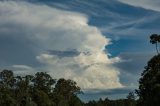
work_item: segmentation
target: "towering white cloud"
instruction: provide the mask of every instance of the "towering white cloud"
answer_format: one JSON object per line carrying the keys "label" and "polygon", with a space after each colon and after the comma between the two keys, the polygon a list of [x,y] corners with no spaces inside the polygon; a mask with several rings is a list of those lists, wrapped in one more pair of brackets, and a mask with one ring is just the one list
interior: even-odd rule
{"label": "towering white cloud", "polygon": [[[5,2],[0,2],[0,37],[6,38],[11,40],[16,39],[16,41],[24,41],[24,45],[29,45],[30,49],[37,55],[35,58],[39,62],[45,66],[43,67],[29,67],[25,65],[14,65],[13,67],[18,69],[22,69],[22,67],[25,71],[28,69],[46,71],[52,75],[57,78],[63,77],[72,79],[76,81],[81,88],[88,89],[99,89],[116,88],[124,86],[119,82],[119,71],[112,64],[121,60],[117,57],[113,58],[109,58],[107,53],[104,52],[104,47],[109,44],[109,39],[104,37],[101,33],[97,27],[92,26],[88,25],[88,19],[86,15],[78,13],[61,10],[51,7],[45,5],[41,5],[33,4],[25,2],[19,2],[7,1]],[[13,55],[18,55],[17,53]]]}

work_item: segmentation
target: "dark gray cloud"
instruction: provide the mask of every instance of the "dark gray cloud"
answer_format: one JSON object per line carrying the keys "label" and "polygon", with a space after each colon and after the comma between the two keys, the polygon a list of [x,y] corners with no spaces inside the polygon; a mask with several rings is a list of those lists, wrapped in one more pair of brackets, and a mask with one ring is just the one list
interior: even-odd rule
{"label": "dark gray cloud", "polygon": [[[18,64],[24,64],[32,66],[36,66],[40,64],[35,60],[35,51],[33,50],[34,44],[34,43],[29,41],[28,38],[24,38],[26,37],[22,35],[26,32],[21,31],[17,31],[15,34],[14,30],[10,31],[9,30],[9,29],[13,29],[11,28],[5,29],[3,25],[3,28],[1,25],[0,30],[1,28],[0,33],[0,52],[1,50],[0,55],[0,62],[7,63],[5,64],[7,67],[7,65]],[[4,30],[8,30],[9,31],[7,32],[1,31],[4,29]],[[0,63],[2,67],[3,66],[4,66],[4,64]]]}
{"label": "dark gray cloud", "polygon": [[74,49],[72,50],[61,51],[57,50],[48,50],[49,54],[55,55],[59,57],[59,58],[68,57],[74,57],[79,55],[80,53],[80,52]]}

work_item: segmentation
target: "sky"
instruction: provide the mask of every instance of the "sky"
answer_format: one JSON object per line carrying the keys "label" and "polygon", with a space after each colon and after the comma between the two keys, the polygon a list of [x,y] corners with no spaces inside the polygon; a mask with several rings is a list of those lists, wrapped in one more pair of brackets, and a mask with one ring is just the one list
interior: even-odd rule
{"label": "sky", "polygon": [[62,78],[71,79],[77,82],[77,83],[85,93],[79,97],[84,101],[93,100],[106,97],[113,99],[125,98],[128,93],[138,88],[138,80],[144,68],[147,64],[147,62],[152,56],[156,54],[154,46],[149,43],[149,36],[154,33],[160,33],[160,1],[158,0],[103,0],[0,0],[0,65],[1,69],[12,69],[15,74],[33,74],[40,71],[49,73],[54,78]]}

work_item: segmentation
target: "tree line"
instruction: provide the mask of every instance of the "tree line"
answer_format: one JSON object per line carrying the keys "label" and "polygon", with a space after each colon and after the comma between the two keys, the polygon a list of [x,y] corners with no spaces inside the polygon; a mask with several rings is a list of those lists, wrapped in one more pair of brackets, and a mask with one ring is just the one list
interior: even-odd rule
{"label": "tree line", "polygon": [[126,99],[114,100],[110,100],[107,98],[104,100],[100,99],[99,101],[90,101],[87,103],[82,102],[78,96],[78,94],[84,93],[81,90],[74,81],[69,79],[67,80],[62,78],[57,80],[52,78],[50,75],[44,72],[38,72],[34,75],[19,76],[15,76],[12,70],[4,70],[0,72],[0,106],[135,106],[135,99],[133,93],[129,94]]}
{"label": "tree line", "polygon": [[70,80],[66,80],[62,78],[56,81],[55,79],[54,79],[48,74],[44,72],[37,72],[34,76],[32,75],[27,75],[23,77],[21,76],[15,76],[13,72],[10,70],[2,70],[4,71],[0,72],[0,105],[3,106],[81,106],[82,102],[80,100],[77,96],[77,94],[82,93],[80,89],[80,87],[78,87],[74,81]]}

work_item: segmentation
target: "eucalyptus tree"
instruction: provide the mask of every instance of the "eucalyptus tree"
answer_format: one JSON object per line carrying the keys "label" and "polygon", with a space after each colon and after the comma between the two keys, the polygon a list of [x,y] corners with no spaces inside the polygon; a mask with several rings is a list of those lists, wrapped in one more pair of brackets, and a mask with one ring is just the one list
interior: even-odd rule
{"label": "eucalyptus tree", "polygon": [[83,93],[82,92],[80,88],[80,87],[77,86],[77,83],[72,80],[69,79],[67,80],[63,78],[62,78],[58,80],[55,86],[54,91],[54,96],[53,98],[54,100],[58,106],[61,104],[63,104],[62,106],[64,106],[64,104],[67,104],[70,106],[76,106],[74,105],[79,106],[81,105],[80,101],[81,102],[79,98],[78,99],[77,94]]}
{"label": "eucalyptus tree", "polygon": [[48,94],[52,91],[52,87],[55,83],[56,82],[55,79],[53,79],[50,75],[45,72],[37,72],[34,77],[32,81],[34,85],[34,88],[38,90],[41,90]]}
{"label": "eucalyptus tree", "polygon": [[141,77],[139,81],[139,89],[135,91],[137,92],[136,93],[138,94],[139,98],[138,102],[138,106],[159,106],[160,104],[160,56],[159,51],[157,47],[158,47],[158,43],[160,43],[160,35],[156,34],[152,34],[150,37],[150,41],[152,44],[156,44],[156,47],[158,55],[156,55],[150,59],[142,74],[141,73]]}
{"label": "eucalyptus tree", "polygon": [[156,34],[152,34],[150,37],[150,41],[151,43],[156,45],[156,50],[159,55],[159,50],[158,43],[160,43],[160,35]]}

